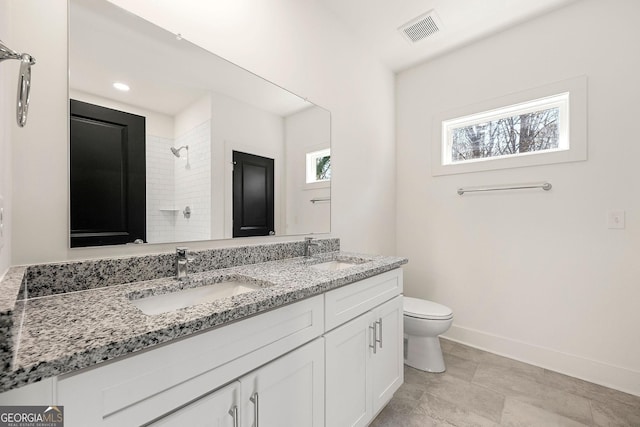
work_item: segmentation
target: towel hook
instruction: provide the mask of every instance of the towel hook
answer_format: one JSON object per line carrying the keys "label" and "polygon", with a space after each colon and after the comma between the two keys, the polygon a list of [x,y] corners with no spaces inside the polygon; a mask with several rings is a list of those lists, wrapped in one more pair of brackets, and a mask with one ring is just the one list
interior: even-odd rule
{"label": "towel hook", "polygon": [[15,59],[20,61],[20,67],[18,79],[16,114],[17,125],[23,128],[26,124],[29,104],[31,87],[31,66],[36,64],[35,58],[26,53],[19,53],[9,48],[0,40],[0,61],[11,59]]}

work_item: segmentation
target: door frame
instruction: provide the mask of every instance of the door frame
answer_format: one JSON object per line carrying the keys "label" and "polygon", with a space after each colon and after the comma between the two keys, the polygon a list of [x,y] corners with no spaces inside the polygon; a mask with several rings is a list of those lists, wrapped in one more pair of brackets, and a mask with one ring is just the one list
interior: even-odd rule
{"label": "door frame", "polygon": [[[131,243],[136,239],[147,240],[146,231],[147,208],[146,201],[146,118],[137,114],[93,103],[71,98],[69,102],[69,141],[68,166],[69,170],[68,189],[69,198],[68,205],[68,243],[70,248],[76,248]],[[71,200],[72,196],[71,189],[72,160],[71,151],[71,122],[75,119],[82,119],[126,126],[126,131],[128,138],[126,161],[126,187],[124,191],[127,196],[127,226],[125,230],[90,233],[73,233],[72,226]]]}
{"label": "door frame", "polygon": [[283,216],[285,211],[283,205],[285,198],[282,189],[282,185],[285,179],[282,159],[282,155],[274,150],[253,144],[247,144],[235,141],[225,140],[224,143],[225,163],[224,184],[224,238],[233,238],[233,151],[238,151],[263,157],[274,159],[274,229],[276,237],[281,234],[284,229],[281,225],[285,223]]}

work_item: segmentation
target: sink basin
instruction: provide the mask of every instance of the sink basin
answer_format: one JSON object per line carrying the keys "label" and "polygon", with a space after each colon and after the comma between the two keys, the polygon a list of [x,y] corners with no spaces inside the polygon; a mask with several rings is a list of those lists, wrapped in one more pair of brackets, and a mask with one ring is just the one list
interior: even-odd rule
{"label": "sink basin", "polygon": [[239,279],[235,279],[214,284],[184,289],[178,291],[157,295],[153,295],[137,299],[130,299],[131,303],[141,310],[144,314],[153,315],[165,313],[192,306],[212,302],[224,298],[242,294],[263,288],[255,282]]}
{"label": "sink basin", "polygon": [[341,270],[355,266],[358,263],[354,263],[345,261],[335,260],[316,264],[310,266],[310,268],[317,270],[324,271],[336,271]]}

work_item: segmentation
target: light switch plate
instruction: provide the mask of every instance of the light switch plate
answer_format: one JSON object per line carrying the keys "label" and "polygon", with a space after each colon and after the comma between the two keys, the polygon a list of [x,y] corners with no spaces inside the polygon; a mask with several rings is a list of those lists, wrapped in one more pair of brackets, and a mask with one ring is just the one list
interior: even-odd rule
{"label": "light switch plate", "polygon": [[607,227],[610,229],[625,229],[625,211],[621,210],[612,210],[607,212]]}

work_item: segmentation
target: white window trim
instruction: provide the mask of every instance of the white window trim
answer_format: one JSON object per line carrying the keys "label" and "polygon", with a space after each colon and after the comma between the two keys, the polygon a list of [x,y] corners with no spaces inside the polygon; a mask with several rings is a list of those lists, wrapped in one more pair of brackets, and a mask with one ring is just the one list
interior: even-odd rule
{"label": "white window trim", "polygon": [[305,169],[306,183],[307,185],[319,183],[329,183],[331,179],[316,180],[316,159],[327,156],[331,156],[330,148],[326,148],[324,149],[318,150],[306,153],[306,164]]}
{"label": "white window trim", "polygon": [[[587,79],[585,75],[540,87],[508,95],[438,114],[434,117],[433,126],[431,162],[433,176],[542,165],[587,160]],[[558,149],[531,152],[524,154],[501,156],[469,160],[461,162],[451,162],[451,149],[446,132],[454,125],[470,124],[517,114],[528,109],[522,105],[535,101],[542,103],[559,94],[568,94],[570,105],[564,112],[565,118],[561,107],[561,122],[568,127],[560,130],[561,141]],[[507,107],[498,117],[495,111]],[[545,105],[545,109],[554,107]]]}

